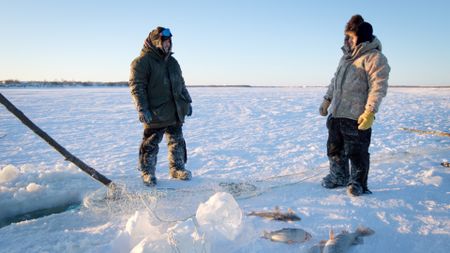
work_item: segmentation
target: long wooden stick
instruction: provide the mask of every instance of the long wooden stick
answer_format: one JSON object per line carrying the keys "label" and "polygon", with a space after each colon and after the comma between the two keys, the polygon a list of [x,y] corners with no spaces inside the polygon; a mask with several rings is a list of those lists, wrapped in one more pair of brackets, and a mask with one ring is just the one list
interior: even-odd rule
{"label": "long wooden stick", "polygon": [[401,127],[400,130],[408,131],[417,133],[422,134],[426,134],[435,135],[439,136],[450,137],[450,133],[438,131],[434,130],[435,131],[428,131],[415,129],[411,128],[407,128]]}
{"label": "long wooden stick", "polygon": [[91,167],[86,164],[68,151],[62,146],[36,125],[18,109],[5,97],[0,93],[0,102],[14,115],[24,124],[28,127],[40,137],[46,141],[50,145],[54,148],[61,154],[69,161],[73,163],[86,173],[96,180],[109,187],[112,181],[101,174]]}

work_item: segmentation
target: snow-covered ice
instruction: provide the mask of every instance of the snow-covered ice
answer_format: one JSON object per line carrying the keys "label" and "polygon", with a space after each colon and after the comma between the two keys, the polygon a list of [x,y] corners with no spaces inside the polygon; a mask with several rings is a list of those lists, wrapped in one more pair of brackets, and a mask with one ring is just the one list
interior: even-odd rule
{"label": "snow-covered ice", "polygon": [[[107,201],[100,199],[106,191],[102,185],[68,162],[0,105],[0,225],[0,252],[305,252],[327,236],[330,229],[354,231],[360,225],[372,228],[376,234],[364,239],[364,244],[355,246],[351,252],[448,252],[450,248],[450,169],[440,164],[450,159],[450,137],[403,131],[402,127],[430,131],[450,132],[450,88],[390,88],[376,118],[372,136],[369,187],[374,193],[356,198],[347,196],[344,188],[328,190],[321,187],[319,181],[327,172],[325,118],[317,114],[325,88],[189,88],[193,99],[193,116],[188,119],[183,129],[188,148],[188,168],[192,170],[194,179],[187,183],[168,179],[167,149],[162,141],[157,170],[160,186],[158,191],[143,186],[136,167],[138,149],[142,131],[127,88],[0,89],[3,94],[45,131],[73,154],[115,182],[126,186],[129,194],[118,201]],[[302,244],[284,244],[261,239],[262,232],[277,230],[286,227],[302,228],[312,235],[312,239]],[[272,210],[276,205],[284,212],[291,207],[303,220],[287,224],[244,215],[252,211]],[[51,210],[68,207],[53,214],[8,225],[10,218],[45,209]]]}

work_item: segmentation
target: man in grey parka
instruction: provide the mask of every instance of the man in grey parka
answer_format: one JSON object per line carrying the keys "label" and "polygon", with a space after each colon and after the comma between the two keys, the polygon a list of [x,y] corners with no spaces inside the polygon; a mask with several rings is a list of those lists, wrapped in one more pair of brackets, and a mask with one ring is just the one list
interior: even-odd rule
{"label": "man in grey parka", "polygon": [[185,164],[187,160],[186,144],[182,132],[182,127],[185,117],[192,115],[191,98],[185,84],[179,64],[172,55],[172,34],[168,28],[158,27],[152,30],[145,41],[141,54],[132,63],[129,84],[133,100],[139,115],[139,119],[144,125],[144,132],[139,154],[139,166],[144,184],[151,186],[156,184],[155,172],[159,148],[159,144],[162,140],[164,134],[166,134],[168,149],[169,175],[173,178],[188,181],[191,177],[191,172],[185,169]]}
{"label": "man in grey parka", "polygon": [[[327,152],[330,163],[330,173],[322,181],[322,185],[326,188],[333,188],[346,185],[348,193],[354,196],[358,196],[364,193],[370,193],[367,183],[370,160],[369,148],[371,137],[371,128],[382,99],[386,94],[388,86],[388,80],[390,69],[386,58],[381,51],[381,43],[373,34],[372,26],[359,15],[354,15],[346,25],[345,34],[345,42],[342,49],[344,54],[339,63],[338,68],[329,86],[319,111],[323,117],[330,113],[327,122],[328,133]],[[351,169],[349,174],[349,159],[351,163]]]}

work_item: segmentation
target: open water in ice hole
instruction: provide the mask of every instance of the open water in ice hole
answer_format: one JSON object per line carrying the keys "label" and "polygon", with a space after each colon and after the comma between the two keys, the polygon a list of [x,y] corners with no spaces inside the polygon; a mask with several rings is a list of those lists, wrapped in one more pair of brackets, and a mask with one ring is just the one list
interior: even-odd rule
{"label": "open water in ice hole", "polygon": [[37,210],[30,212],[10,217],[5,217],[7,218],[0,219],[0,228],[7,226],[13,223],[16,223],[28,220],[36,219],[55,214],[61,213],[72,210],[76,210],[80,209],[81,205],[81,202],[77,202],[73,203],[69,203],[62,205],[54,207],[43,209]]}

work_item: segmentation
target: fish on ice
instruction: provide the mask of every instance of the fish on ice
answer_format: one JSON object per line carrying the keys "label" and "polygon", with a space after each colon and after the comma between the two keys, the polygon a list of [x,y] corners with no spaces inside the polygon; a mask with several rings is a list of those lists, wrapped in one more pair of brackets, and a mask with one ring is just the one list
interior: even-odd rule
{"label": "fish on ice", "polygon": [[275,211],[265,211],[257,212],[253,211],[247,214],[249,216],[257,216],[268,219],[280,221],[299,221],[302,219],[298,216],[297,216],[293,210],[289,208],[288,212],[284,213],[280,211],[279,207],[275,207]]}
{"label": "fish on ice", "polygon": [[281,242],[290,244],[295,243],[301,243],[307,241],[312,238],[311,234],[310,234],[304,230],[299,228],[283,228],[283,229],[275,231],[270,232],[264,231],[264,233],[262,237],[276,242]]}
{"label": "fish on ice", "polygon": [[347,231],[343,231],[335,237],[333,230],[330,230],[329,240],[322,240],[319,244],[312,247],[308,252],[311,253],[343,253],[348,252],[349,248],[353,245],[362,244],[364,239],[362,237],[371,235],[375,233],[372,229],[364,227],[358,227],[355,232],[351,233]]}

